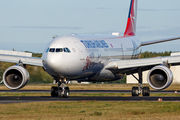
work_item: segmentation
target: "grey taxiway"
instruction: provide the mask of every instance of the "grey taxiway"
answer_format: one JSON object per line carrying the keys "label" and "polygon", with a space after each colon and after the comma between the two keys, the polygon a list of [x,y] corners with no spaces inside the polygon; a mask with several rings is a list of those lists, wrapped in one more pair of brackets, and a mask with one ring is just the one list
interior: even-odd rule
{"label": "grey taxiway", "polygon": [[[69,92],[74,93],[131,93],[131,90],[72,90]],[[5,92],[21,93],[25,92],[32,93],[49,93],[52,91],[48,90],[0,90],[0,93]],[[177,92],[175,93],[180,93],[180,91],[170,90],[156,91],[158,90],[151,90],[150,93],[173,93]]]}
{"label": "grey taxiway", "polygon": [[[47,96],[1,96],[0,98],[0,102],[1,104],[10,103],[18,103],[31,102],[35,102],[52,101],[180,101],[180,97],[162,97],[164,96],[158,97],[138,97],[131,97],[113,96],[114,97],[110,96],[106,97],[98,96],[71,96],[68,98],[62,98]],[[71,90],[71,93],[129,93],[132,91],[130,90]],[[50,90],[0,90],[0,92],[23,92],[40,93],[50,93]],[[151,93],[172,93],[176,92],[172,90],[170,91],[151,91]],[[177,95],[178,93],[179,95],[180,91],[176,91]]]}

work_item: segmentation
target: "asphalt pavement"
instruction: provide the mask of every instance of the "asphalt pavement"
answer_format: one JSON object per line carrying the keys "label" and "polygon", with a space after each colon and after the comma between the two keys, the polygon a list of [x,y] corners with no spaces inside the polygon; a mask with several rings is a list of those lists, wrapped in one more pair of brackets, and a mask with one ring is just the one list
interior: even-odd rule
{"label": "asphalt pavement", "polygon": [[37,102],[52,101],[50,102],[59,101],[120,101],[118,102],[123,101],[178,101],[178,102],[180,101],[180,97],[123,97],[119,96],[111,97],[107,96],[109,97],[102,97],[98,96],[92,97],[88,96],[84,97],[86,96],[71,96],[68,98],[62,98],[46,96],[1,96],[0,98],[0,102],[1,104],[14,103],[22,103],[33,102]]}
{"label": "asphalt pavement", "polygon": [[[71,93],[131,93],[131,90],[70,90]],[[52,91],[48,90],[0,90],[0,92],[8,92],[21,93],[25,92],[32,93],[49,93]],[[151,90],[150,93],[175,93],[175,91],[176,90],[162,90],[164,91]],[[176,91],[178,93],[180,93],[180,91]]]}
{"label": "asphalt pavement", "polygon": [[[35,102],[52,101],[180,101],[180,97],[165,97],[161,96],[157,97],[150,97],[152,96],[146,97],[141,96],[139,97],[131,97],[113,96],[108,96],[104,97],[100,96],[71,96],[71,94],[69,98],[62,98],[47,96],[0,96],[0,102],[1,104],[12,103],[18,103],[31,102]],[[72,90],[69,92],[74,93],[131,93],[131,90]],[[1,93],[11,92],[16,93],[24,93],[22,92],[31,93],[50,93],[50,90],[0,90]],[[152,93],[180,93],[180,91],[169,90],[157,91],[153,90],[149,92]]]}

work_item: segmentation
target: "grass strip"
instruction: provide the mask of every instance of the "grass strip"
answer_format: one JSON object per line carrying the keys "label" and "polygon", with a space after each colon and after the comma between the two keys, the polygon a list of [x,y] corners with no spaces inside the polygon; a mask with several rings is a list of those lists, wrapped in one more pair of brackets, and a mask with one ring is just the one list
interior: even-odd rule
{"label": "grass strip", "polygon": [[[133,86],[138,86],[138,84],[68,84],[68,85],[71,91],[72,90],[131,90]],[[29,84],[27,85],[20,90],[50,90],[51,88],[51,86],[56,86],[58,85],[48,84]],[[167,89],[164,90],[180,90],[180,84],[174,84],[170,85]],[[8,89],[5,85],[1,84],[0,85],[0,90],[8,90]],[[143,84],[144,87],[149,87],[148,84]],[[151,88],[150,88],[150,90],[155,90]]]}
{"label": "grass strip", "polygon": [[26,119],[27,120],[33,120],[31,119],[39,120],[43,119],[44,120],[54,119],[71,120],[108,120],[131,119],[135,120],[144,119],[148,120],[155,119],[180,119],[180,106],[179,102],[147,102],[143,101],[139,102],[108,102],[88,101],[81,101],[77,102],[40,102],[42,103],[37,102],[31,103],[5,104],[1,104],[0,115],[0,119],[5,119],[22,120]]}

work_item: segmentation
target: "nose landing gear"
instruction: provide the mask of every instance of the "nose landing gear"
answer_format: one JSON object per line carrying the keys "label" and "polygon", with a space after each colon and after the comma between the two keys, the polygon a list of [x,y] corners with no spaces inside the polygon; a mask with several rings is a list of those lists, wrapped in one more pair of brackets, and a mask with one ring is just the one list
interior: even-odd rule
{"label": "nose landing gear", "polygon": [[67,80],[62,81],[60,80],[56,81],[58,82],[58,86],[56,87],[57,86],[52,86],[51,89],[51,96],[53,97],[57,97],[62,98],[60,97],[68,98],[70,93],[69,88],[69,87],[65,85],[66,81]]}

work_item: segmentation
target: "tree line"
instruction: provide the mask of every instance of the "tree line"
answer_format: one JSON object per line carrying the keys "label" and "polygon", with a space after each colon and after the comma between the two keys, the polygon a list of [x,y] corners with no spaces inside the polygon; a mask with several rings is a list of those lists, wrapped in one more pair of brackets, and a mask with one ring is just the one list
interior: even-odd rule
{"label": "tree line", "polygon": [[141,57],[139,58],[149,58],[153,57],[166,56],[171,56],[169,55],[173,52],[172,51],[158,52],[150,52],[146,51],[141,53]]}

